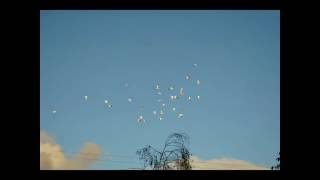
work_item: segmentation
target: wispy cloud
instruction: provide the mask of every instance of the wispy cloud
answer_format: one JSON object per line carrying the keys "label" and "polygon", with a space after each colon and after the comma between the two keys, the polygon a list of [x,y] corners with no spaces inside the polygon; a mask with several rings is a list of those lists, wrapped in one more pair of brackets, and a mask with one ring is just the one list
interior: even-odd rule
{"label": "wispy cloud", "polygon": [[86,169],[98,160],[102,154],[102,150],[98,145],[91,143],[85,143],[81,149],[78,153],[71,157],[65,154],[62,149],[60,145],[56,142],[54,138],[44,131],[40,131],[40,170],[77,170]]}
{"label": "wispy cloud", "polygon": [[254,164],[253,163],[242,160],[227,158],[215,159],[207,160],[203,160],[197,157],[198,156],[194,156],[191,158],[192,162],[192,169],[195,170],[269,170],[269,168],[268,168]]}

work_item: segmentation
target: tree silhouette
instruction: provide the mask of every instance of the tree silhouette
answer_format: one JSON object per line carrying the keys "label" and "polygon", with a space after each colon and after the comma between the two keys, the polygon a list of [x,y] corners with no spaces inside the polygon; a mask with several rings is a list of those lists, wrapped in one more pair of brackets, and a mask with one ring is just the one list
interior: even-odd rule
{"label": "tree silhouette", "polygon": [[190,159],[191,155],[189,151],[186,146],[189,144],[189,138],[187,134],[183,133],[174,133],[169,136],[165,142],[164,148],[160,151],[156,149],[149,145],[137,151],[137,155],[138,155],[140,160],[143,160],[144,164],[144,168],[150,168],[154,170],[191,170],[192,168],[190,163]]}
{"label": "tree silhouette", "polygon": [[271,170],[280,170],[280,153],[279,151],[279,155],[276,159],[278,163],[277,165],[271,167]]}

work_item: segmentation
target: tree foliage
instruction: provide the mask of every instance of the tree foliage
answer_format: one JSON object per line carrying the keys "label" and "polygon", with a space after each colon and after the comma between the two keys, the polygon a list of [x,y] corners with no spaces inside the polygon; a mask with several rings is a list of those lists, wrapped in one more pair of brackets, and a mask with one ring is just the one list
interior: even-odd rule
{"label": "tree foliage", "polygon": [[161,151],[156,149],[149,145],[137,151],[137,155],[138,155],[140,160],[142,160],[144,164],[144,168],[149,168],[155,170],[191,170],[192,168],[190,163],[190,159],[191,155],[187,147],[189,143],[189,138],[187,134],[183,133],[174,133],[169,136],[165,142],[164,148]]}
{"label": "tree foliage", "polygon": [[276,159],[278,163],[277,164],[277,165],[271,167],[271,170],[280,170],[280,153],[279,151],[279,155]]}

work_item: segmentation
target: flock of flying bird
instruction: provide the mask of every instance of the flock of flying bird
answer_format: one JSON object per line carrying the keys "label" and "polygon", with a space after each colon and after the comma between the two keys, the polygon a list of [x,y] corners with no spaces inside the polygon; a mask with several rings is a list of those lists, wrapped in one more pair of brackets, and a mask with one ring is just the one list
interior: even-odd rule
{"label": "flock of flying bird", "polygon": [[[163,120],[164,118],[165,106],[167,105],[163,102],[165,101],[161,98],[156,101],[161,104],[160,105],[161,109],[157,111],[158,110],[153,110],[152,112],[155,117],[156,115],[159,120]],[[184,97],[186,97],[188,102],[189,101],[193,100],[191,96],[185,96],[184,88],[182,87],[181,87],[178,94],[169,96],[169,100],[172,102],[174,102],[179,99],[181,99]],[[161,96],[163,94],[161,91],[160,85],[158,84],[156,84],[154,90],[155,90],[157,95]],[[176,113],[177,118],[181,118],[185,115],[181,112],[177,112],[177,111],[176,107],[172,107],[172,111]],[[137,120],[138,123],[145,123],[146,121],[141,113],[140,115],[139,113]],[[106,99],[105,101],[104,99],[104,104],[105,104],[107,108],[112,108],[112,104],[111,101]],[[184,77],[187,81],[191,81],[191,76],[192,75],[188,74]],[[176,88],[172,85],[170,85],[168,89],[168,91],[172,91]],[[128,97],[127,101],[130,103],[134,102],[132,97]],[[199,86],[201,84],[200,80],[196,80],[196,84]],[[130,85],[127,83],[126,82],[124,86],[127,88]],[[84,96],[84,100],[86,101],[88,100],[88,96]],[[199,65],[196,64],[193,64],[194,69],[195,68]],[[199,100],[200,98],[199,94],[198,96],[197,94],[196,99]],[[55,110],[52,111],[53,115],[54,114],[58,112]]]}

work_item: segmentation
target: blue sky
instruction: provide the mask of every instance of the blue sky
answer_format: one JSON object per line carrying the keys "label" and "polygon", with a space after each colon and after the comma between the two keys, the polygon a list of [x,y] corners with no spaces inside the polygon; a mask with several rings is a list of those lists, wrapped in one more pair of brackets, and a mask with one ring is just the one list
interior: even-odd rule
{"label": "blue sky", "polygon": [[[79,150],[84,142],[91,142],[100,146],[104,153],[115,154],[113,162],[102,161],[94,165],[92,169],[123,169],[140,166],[135,155],[136,150],[149,144],[160,149],[168,135],[174,132],[186,132],[190,137],[190,150],[192,154],[206,160],[225,157],[239,159],[268,167],[275,164],[275,157],[280,150],[280,11],[41,11],[40,22],[40,97],[40,129],[53,135],[65,152],[70,154]],[[157,99],[169,100],[168,96],[178,92],[180,87],[184,88],[186,96],[175,103],[166,103],[164,120],[160,121],[151,111],[160,109]],[[174,105],[178,112],[185,114],[179,120],[171,109]],[[138,114],[144,115],[146,123],[137,123]],[[155,84],[159,84],[163,95],[156,95]],[[104,104],[105,98],[112,102],[113,107],[109,109]],[[131,162],[114,162],[121,159],[115,155],[129,156],[123,160]],[[174,92],[167,91],[170,84],[175,86]],[[186,73],[192,77],[188,82],[185,78]],[[190,103],[185,98],[189,95],[193,97]],[[134,98],[132,104],[127,101],[128,97]],[[200,86],[195,85],[197,78],[201,81]],[[84,95],[88,95],[88,101],[84,100]],[[194,99],[200,94],[200,100]],[[199,64],[195,69],[194,63]],[[57,113],[51,114],[55,109]],[[127,81],[128,87],[124,85]]]}

